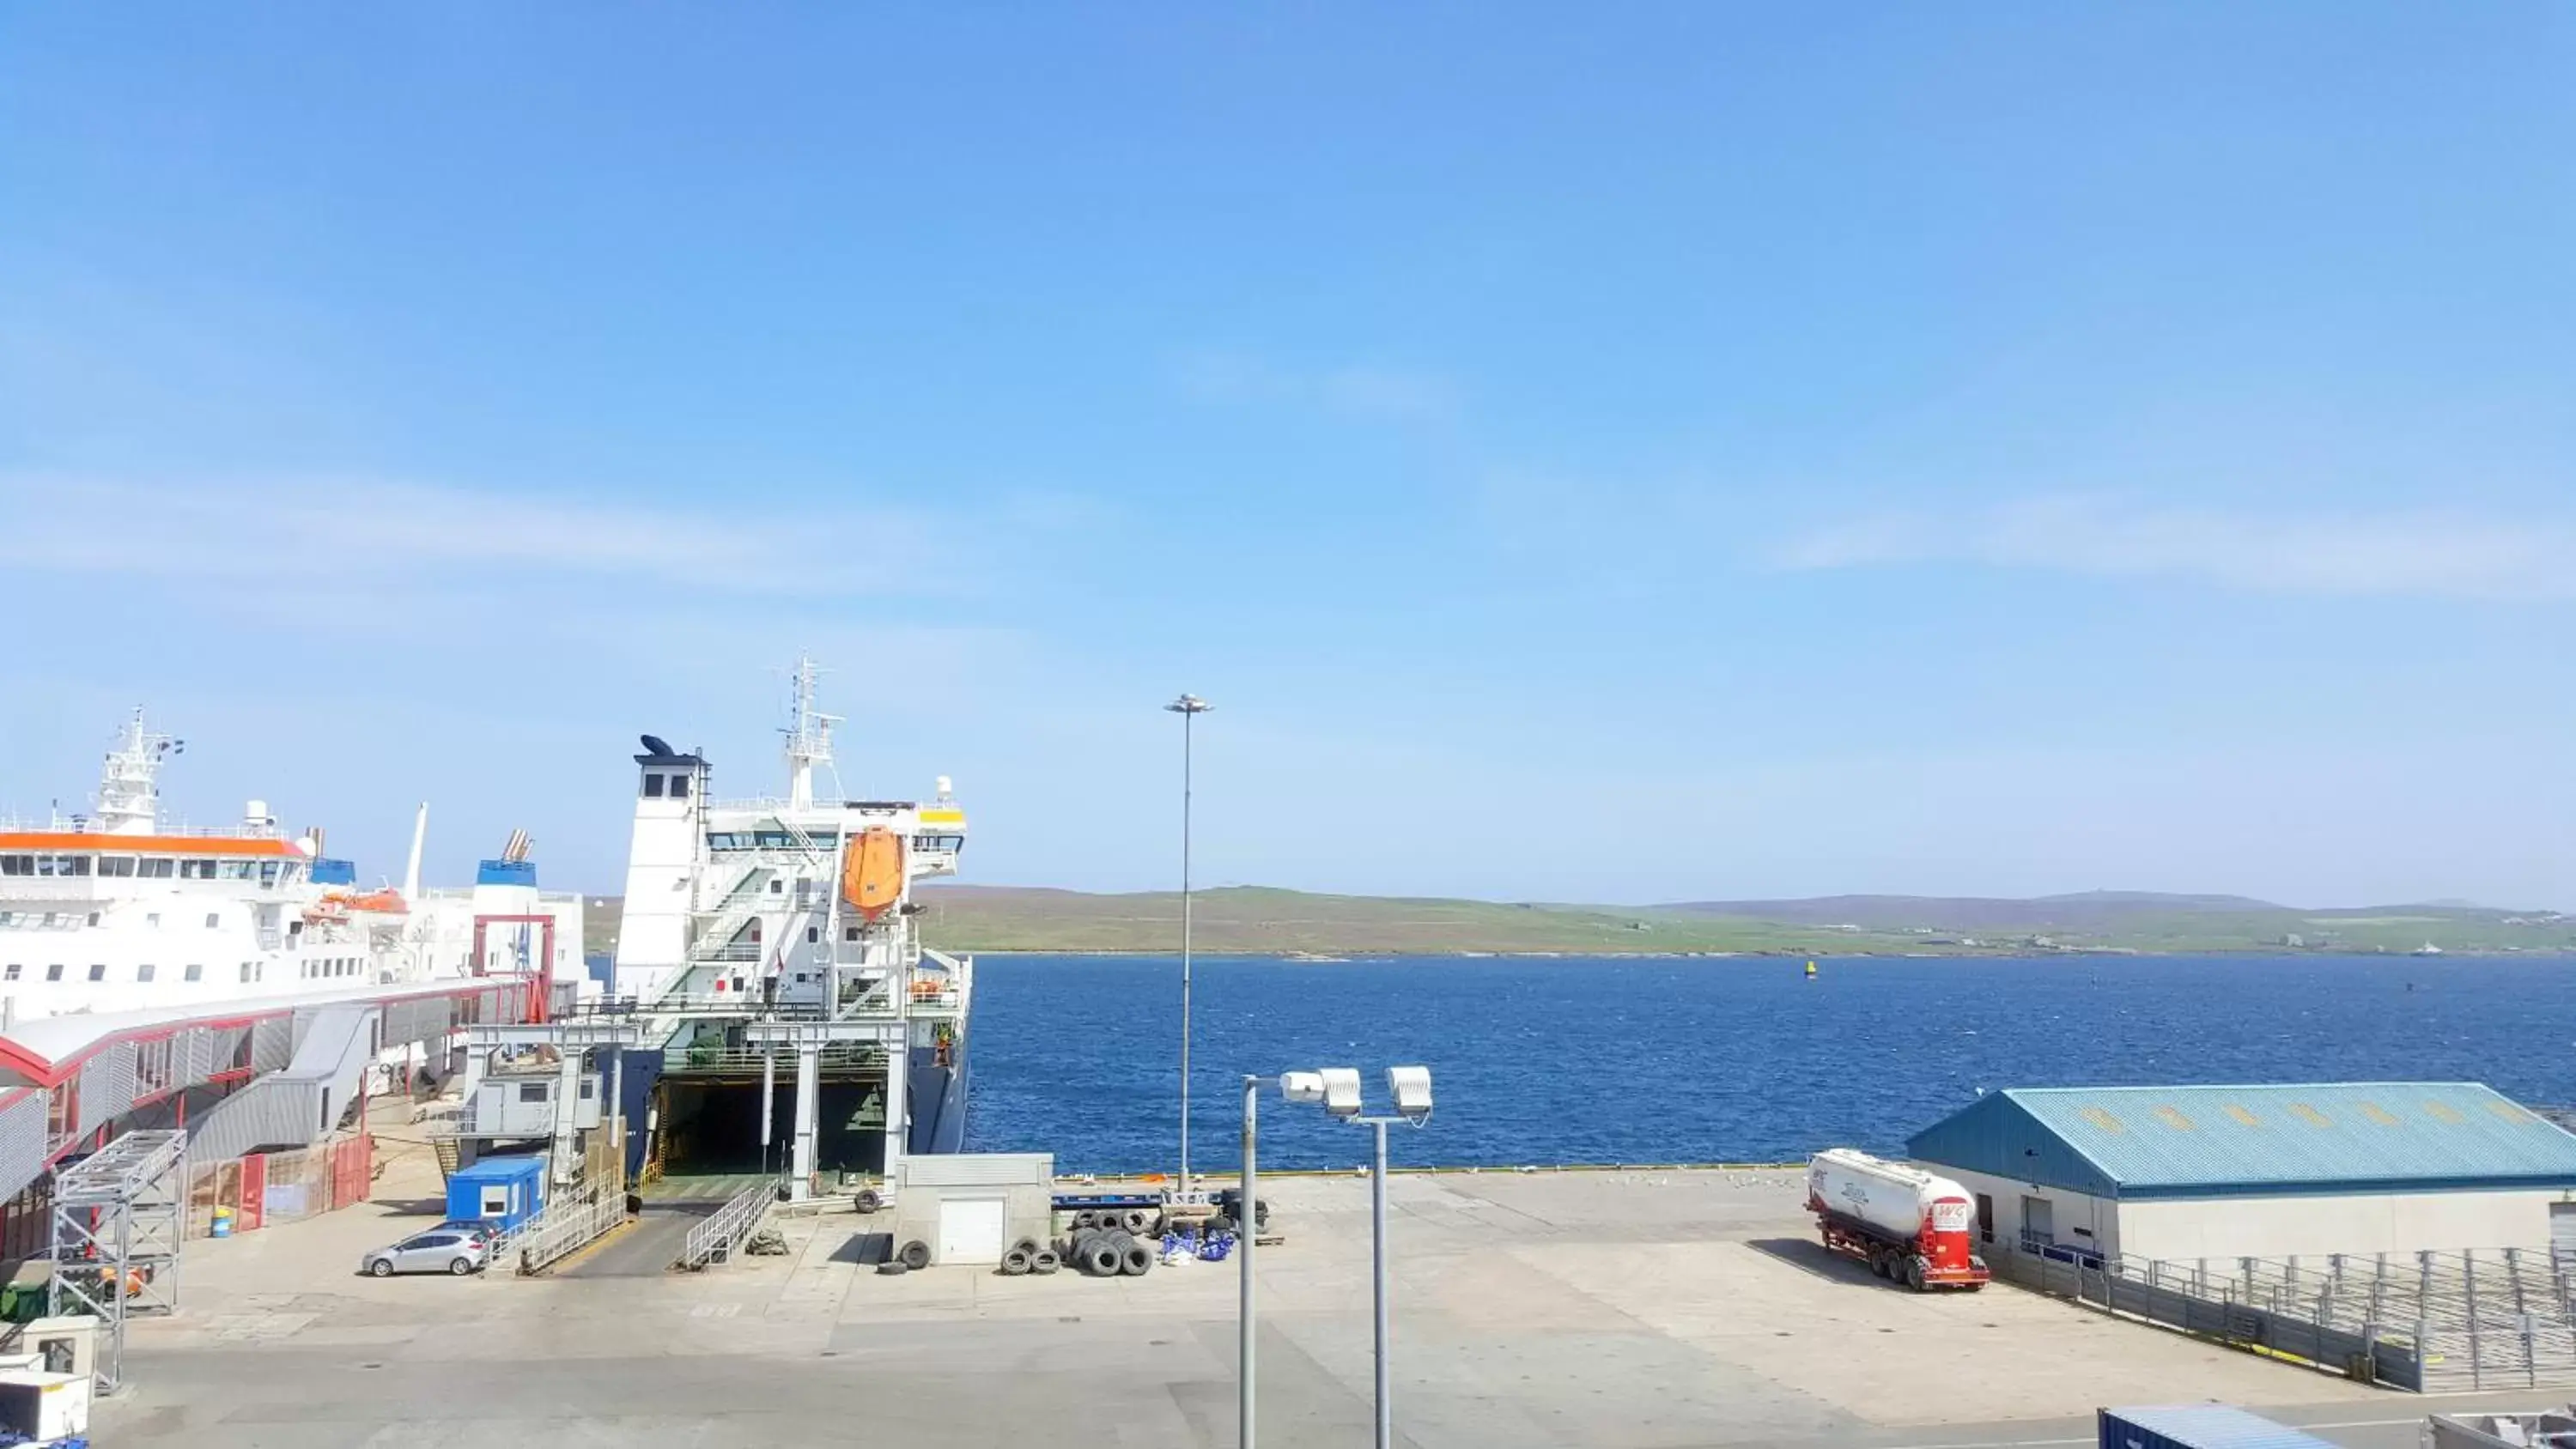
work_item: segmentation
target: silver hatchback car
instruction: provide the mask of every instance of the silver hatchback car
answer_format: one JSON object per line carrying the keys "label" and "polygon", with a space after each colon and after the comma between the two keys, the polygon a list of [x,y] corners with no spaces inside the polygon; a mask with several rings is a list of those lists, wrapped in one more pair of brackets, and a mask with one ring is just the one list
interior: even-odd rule
{"label": "silver hatchback car", "polygon": [[376,1278],[411,1272],[446,1272],[460,1277],[481,1270],[488,1263],[489,1240],[454,1228],[421,1233],[385,1248],[370,1253],[362,1259],[361,1271]]}

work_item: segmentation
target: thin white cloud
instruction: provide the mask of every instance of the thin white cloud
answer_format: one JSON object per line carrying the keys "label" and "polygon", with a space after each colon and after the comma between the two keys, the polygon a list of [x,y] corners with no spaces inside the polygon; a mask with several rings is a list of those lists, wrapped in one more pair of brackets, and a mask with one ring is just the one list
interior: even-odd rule
{"label": "thin white cloud", "polygon": [[1177,374],[1182,391],[1202,401],[1233,405],[1258,404],[1314,408],[1350,416],[1405,423],[1445,423],[1455,420],[1463,410],[1463,392],[1452,379],[1434,372],[1369,364],[1350,364],[1318,370],[1299,370],[1237,352],[1200,352],[1183,359]]}
{"label": "thin white cloud", "polygon": [[652,580],[715,593],[842,595],[924,592],[953,575],[957,560],[933,552],[941,533],[922,518],[900,512],[765,510],[748,498],[741,509],[720,512],[375,481],[240,479],[179,483],[0,473],[0,565],[36,572],[236,583],[294,583],[348,579],[453,581],[502,574],[532,587],[552,578]]}
{"label": "thin white cloud", "polygon": [[2449,512],[2279,513],[2152,506],[2101,498],[2047,496],[1966,514],[1884,513],[1849,520],[1797,537],[1775,552],[1774,562],[1789,569],[1833,569],[1913,564],[1962,564],[2115,577],[2194,579],[2252,591],[2325,595],[2437,597],[2494,600],[2576,599],[2576,524],[2564,519],[2504,519]]}

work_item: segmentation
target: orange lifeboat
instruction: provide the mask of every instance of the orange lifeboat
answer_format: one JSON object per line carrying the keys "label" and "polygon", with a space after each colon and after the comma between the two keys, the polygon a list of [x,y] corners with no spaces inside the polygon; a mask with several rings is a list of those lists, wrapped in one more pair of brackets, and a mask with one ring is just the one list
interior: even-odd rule
{"label": "orange lifeboat", "polygon": [[882,826],[869,826],[846,846],[842,874],[842,895],[868,922],[877,920],[901,899],[905,881],[905,838]]}

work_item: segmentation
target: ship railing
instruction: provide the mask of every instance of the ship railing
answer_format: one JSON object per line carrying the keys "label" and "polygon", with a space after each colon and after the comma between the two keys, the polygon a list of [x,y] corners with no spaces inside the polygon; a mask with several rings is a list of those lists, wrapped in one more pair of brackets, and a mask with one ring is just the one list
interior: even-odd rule
{"label": "ship railing", "polygon": [[[695,934],[691,947],[692,960],[757,959],[759,943],[737,943],[734,938],[765,904],[762,889],[776,874],[770,866],[754,865],[740,875],[711,912],[697,913],[704,924]],[[737,958],[716,953],[750,951],[749,958]]]}
{"label": "ship railing", "polygon": [[660,1017],[712,1017],[793,1021],[825,1019],[826,1014],[820,1002],[781,1002],[763,1003],[757,989],[738,992],[672,992],[656,998],[646,1005],[606,1007],[600,1014],[646,1015]]}
{"label": "ship railing", "polygon": [[[695,1071],[733,1074],[759,1071],[766,1060],[783,1076],[792,1076],[796,1068],[797,1050],[789,1046],[767,1050],[751,1047],[696,1045],[664,1048],[664,1073]],[[818,1063],[826,1068],[866,1068],[883,1066],[885,1048],[872,1042],[827,1043],[818,1049]]]}
{"label": "ship railing", "polygon": [[818,797],[807,806],[799,807],[787,797],[763,796],[712,798],[702,802],[708,811],[751,811],[770,812],[804,810],[846,810],[855,815],[886,813],[917,808],[918,801],[851,801]]}

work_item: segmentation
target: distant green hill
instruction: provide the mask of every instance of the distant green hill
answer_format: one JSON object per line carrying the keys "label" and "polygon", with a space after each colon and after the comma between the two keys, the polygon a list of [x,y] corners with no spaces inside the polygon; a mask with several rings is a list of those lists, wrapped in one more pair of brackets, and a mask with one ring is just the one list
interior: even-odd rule
{"label": "distant green hill", "polygon": [[[2269,951],[2410,952],[2430,943],[2447,953],[2576,952],[2576,921],[2548,911],[2518,912],[2445,904],[2306,911],[2241,897],[2102,892],[2028,900],[1870,896],[1764,901],[1713,901],[1640,908],[1315,894],[1259,887],[1226,887],[1193,895],[1193,942],[1202,952],[1372,954],[1519,953],[1595,954],[1706,953],[1976,955],[2040,951],[2239,952]],[[1181,907],[1177,893],[1094,894],[1046,888],[945,885],[922,888],[924,937],[932,946],[963,951],[1165,952],[1178,949]],[[587,950],[612,949],[618,901],[590,911]]]}

